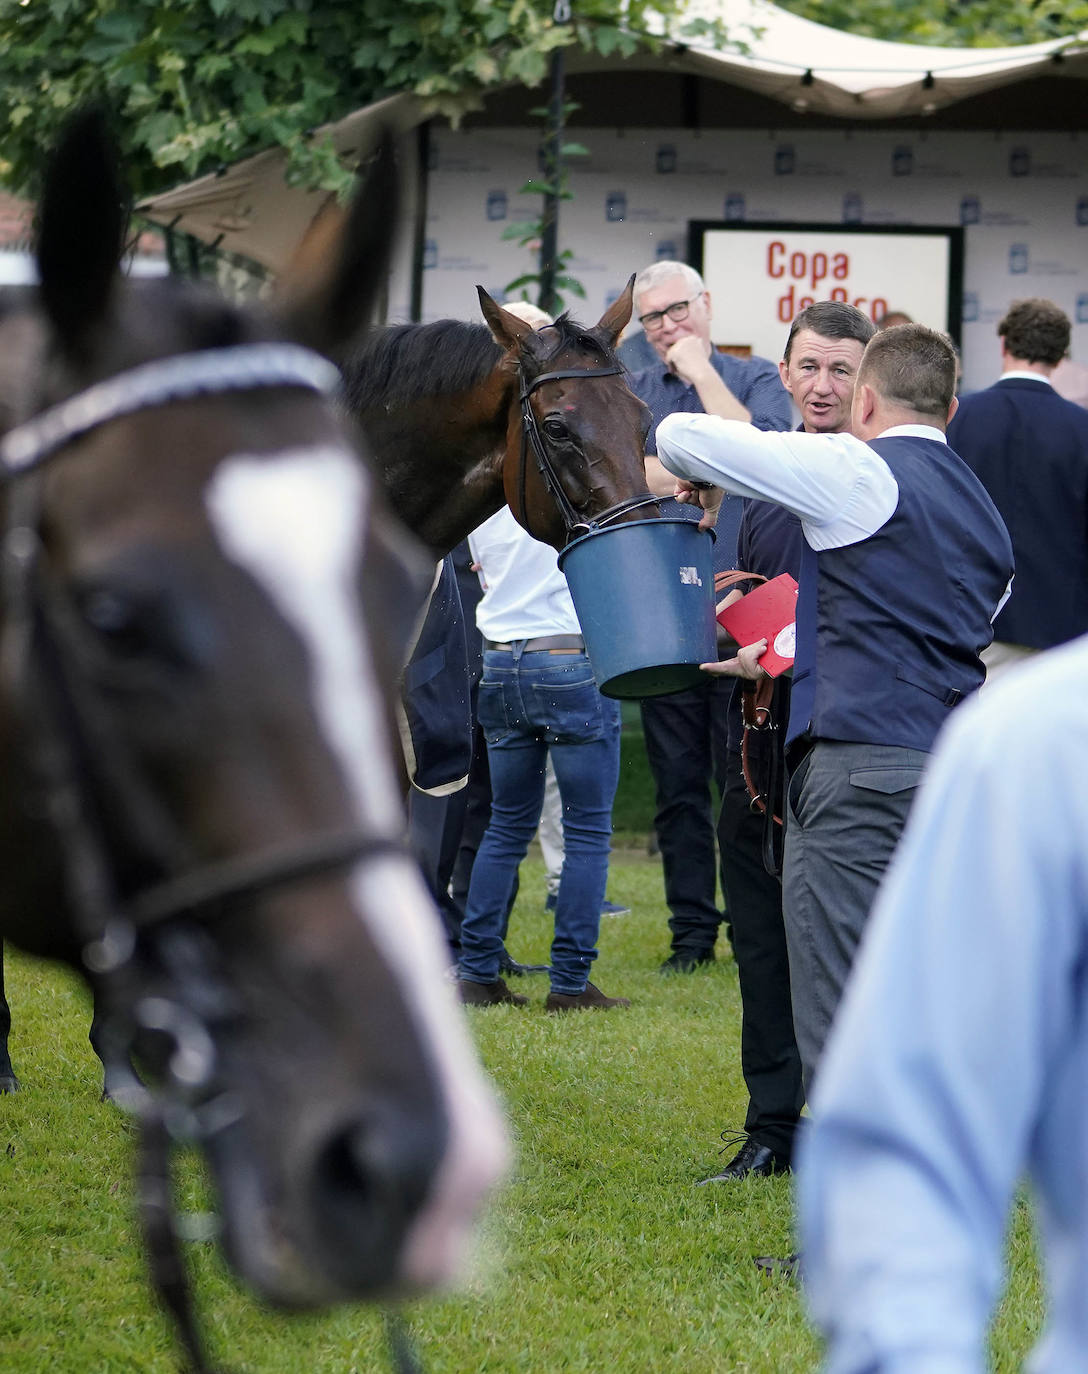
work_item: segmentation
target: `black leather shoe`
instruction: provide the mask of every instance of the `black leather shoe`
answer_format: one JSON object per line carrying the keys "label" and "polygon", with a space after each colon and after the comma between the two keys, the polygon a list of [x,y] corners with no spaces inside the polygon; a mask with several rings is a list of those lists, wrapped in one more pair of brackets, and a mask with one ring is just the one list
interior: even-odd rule
{"label": "black leather shoe", "polygon": [[500,954],[499,963],[499,973],[510,976],[523,976],[533,974],[551,973],[550,964],[524,964],[514,960],[504,946]]}
{"label": "black leather shoe", "polygon": [[518,1006],[526,1006],[529,1002],[528,998],[512,991],[500,976],[492,983],[483,983],[462,979],[458,983],[460,999],[464,1005],[477,1006],[489,1006],[503,1004]]}
{"label": "black leather shoe", "polygon": [[590,1009],[607,1010],[630,1007],[630,999],[619,997],[608,997],[592,983],[587,982],[585,989],[577,994],[567,994],[550,991],[545,1001],[545,1012],[556,1013]]}
{"label": "black leather shoe", "polygon": [[784,1257],[766,1256],[758,1256],[754,1258],[754,1264],[766,1278],[780,1278],[792,1282],[800,1282],[802,1275],[802,1256],[798,1251]]}
{"label": "black leather shoe", "polygon": [[675,951],[666,958],[659,967],[658,972],[663,975],[686,974],[694,972],[696,968],[715,962],[714,950],[708,951]]}
{"label": "black leather shoe", "polygon": [[762,1145],[749,1136],[745,1140],[739,1151],[721,1172],[700,1181],[697,1186],[717,1182],[728,1182],[754,1176],[764,1176],[790,1171],[790,1162],[770,1148]]}

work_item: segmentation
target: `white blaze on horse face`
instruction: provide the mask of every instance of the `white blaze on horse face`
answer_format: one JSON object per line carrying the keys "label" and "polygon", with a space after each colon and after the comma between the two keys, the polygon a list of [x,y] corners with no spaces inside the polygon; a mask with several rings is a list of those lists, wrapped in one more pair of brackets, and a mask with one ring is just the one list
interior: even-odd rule
{"label": "white blaze on horse face", "polygon": [[207,489],[206,501],[212,523],[226,556],[241,565],[267,592],[279,612],[301,639],[311,659],[315,711],[365,824],[387,834],[398,830],[400,813],[381,698],[363,643],[357,579],[365,543],[369,500],[368,479],[361,462],[348,451],[329,446],[261,456],[235,455],[220,463]]}
{"label": "white blaze on horse face", "polygon": [[[388,758],[390,746],[378,688],[359,639],[360,610],[355,582],[365,536],[367,477],[357,458],[333,448],[252,457],[238,455],[221,463],[205,494],[209,513],[224,552],[261,583],[314,660],[315,709],[359,807],[361,819],[385,834],[400,834],[404,818]],[[445,979],[445,952],[437,914],[415,865],[393,856],[357,865],[350,881],[356,905],[398,985],[434,1066],[448,1126],[447,1146],[426,1204],[409,1231],[403,1258],[403,1280],[425,1288],[453,1279],[467,1242],[470,1224],[487,1194],[506,1170],[508,1157],[506,1133],[496,1101],[476,1060],[452,986]]]}
{"label": "white blaze on horse face", "polygon": [[423,1034],[442,1087],[449,1141],[425,1205],[409,1228],[402,1259],[402,1281],[425,1290],[454,1280],[463,1264],[473,1222],[486,1197],[507,1171],[510,1156],[505,1126],[492,1089],[483,1074],[468,1036],[464,1015],[452,985],[444,976],[448,957],[437,914],[417,866],[390,858],[357,867],[353,882],[362,907],[384,917],[375,933],[383,953],[409,992],[410,1007]]}

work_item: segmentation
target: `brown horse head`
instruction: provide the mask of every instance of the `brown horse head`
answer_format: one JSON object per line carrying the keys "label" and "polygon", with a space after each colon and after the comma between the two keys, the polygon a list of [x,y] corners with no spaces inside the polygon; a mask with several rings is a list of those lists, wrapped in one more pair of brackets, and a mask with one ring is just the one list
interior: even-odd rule
{"label": "brown horse head", "polygon": [[[122,223],[114,156],[98,119],[81,119],[56,154],[41,207],[39,330],[45,356],[34,377],[33,419],[4,437],[7,593],[0,633],[0,763],[8,780],[0,807],[0,934],[82,966],[106,999],[113,1037],[157,1087],[148,1104],[206,1151],[222,1205],[225,1250],[238,1271],[267,1300],[293,1306],[425,1286],[449,1277],[473,1213],[500,1170],[505,1148],[495,1105],[476,1065],[445,972],[438,918],[406,853],[390,726],[392,685],[431,570],[416,543],[389,515],[364,459],[324,391],[336,373],[312,348],[334,356],[365,314],[382,275],[389,194],[364,187],[329,275],[284,315],[261,317],[178,280],[124,283],[116,270]],[[20,319],[18,310],[0,321],[0,354]]]}
{"label": "brown horse head", "polygon": [[516,375],[520,407],[511,409],[503,468],[504,492],[515,517],[536,538],[561,550],[571,538],[599,523],[637,519],[653,504],[646,487],[644,452],[649,410],[626,386],[623,369],[615,354],[616,344],[631,315],[634,276],[594,327],[586,329],[564,313],[554,324],[537,329],[498,305],[481,286],[477,288],[484,317],[495,339],[505,350],[503,365]]}

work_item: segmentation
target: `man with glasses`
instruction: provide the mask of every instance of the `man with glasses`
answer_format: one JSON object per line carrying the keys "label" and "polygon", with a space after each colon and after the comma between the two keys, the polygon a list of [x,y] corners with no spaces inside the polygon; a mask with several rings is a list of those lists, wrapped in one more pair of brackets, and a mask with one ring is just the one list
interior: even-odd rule
{"label": "man with glasses", "polygon": [[[719,867],[710,783],[712,776],[721,796],[726,780],[730,685],[727,680],[710,678],[702,685],[641,703],[646,750],[656,786],[655,826],[663,863],[666,902],[670,910],[671,950],[660,971],[685,974],[712,961],[719,926],[724,919],[715,898]],[[633,306],[658,361],[628,378],[632,390],[652,409],[652,424],[647,441],[646,474],[651,491],[671,498],[676,480],[661,467],[656,455],[656,425],[672,413],[702,413],[749,422],[762,430],[787,430],[791,422],[790,400],[774,363],[759,357],[744,359],[720,353],[711,344],[711,299],[700,274],[680,261],[654,262],[635,278]],[[735,566],[736,540],[742,505],[740,498],[728,498],[718,523],[714,557],[715,571]],[[697,519],[699,513],[670,499],[661,503],[662,514]]]}

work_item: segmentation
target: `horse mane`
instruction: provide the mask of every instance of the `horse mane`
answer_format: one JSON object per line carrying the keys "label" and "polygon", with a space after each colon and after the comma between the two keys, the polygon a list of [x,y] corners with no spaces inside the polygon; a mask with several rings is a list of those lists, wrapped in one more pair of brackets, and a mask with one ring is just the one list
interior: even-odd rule
{"label": "horse mane", "polygon": [[407,406],[429,396],[456,393],[474,388],[492,372],[504,353],[486,325],[445,319],[428,324],[405,324],[376,329],[367,334],[343,367],[349,407],[358,412],[379,405],[392,409]]}
{"label": "horse mane", "polygon": [[[398,409],[435,395],[449,395],[473,389],[493,371],[505,354],[486,325],[445,319],[429,324],[401,324],[374,330],[364,337],[343,368],[348,405],[356,414],[376,406]],[[564,313],[551,325],[526,337],[521,358],[537,376],[563,351],[572,348],[599,352],[602,366],[616,365],[616,354],[604,338]]]}

